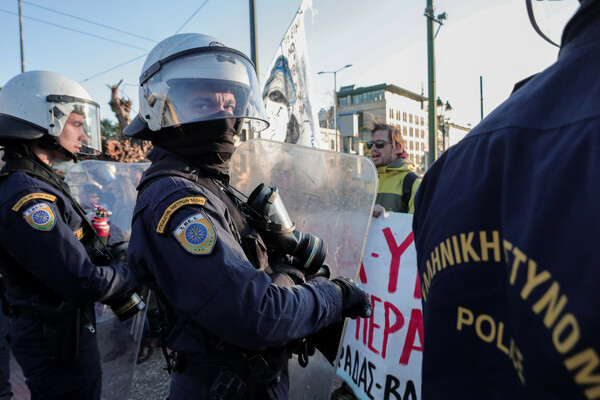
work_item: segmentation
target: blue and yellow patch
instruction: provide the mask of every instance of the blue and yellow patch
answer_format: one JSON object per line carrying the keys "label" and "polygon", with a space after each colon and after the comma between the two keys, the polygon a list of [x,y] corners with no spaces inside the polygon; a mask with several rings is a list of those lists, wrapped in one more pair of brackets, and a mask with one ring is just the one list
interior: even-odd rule
{"label": "blue and yellow patch", "polygon": [[204,212],[199,212],[186,219],[177,226],[173,232],[173,234],[176,239],[184,248],[188,252],[195,255],[206,255],[211,253],[214,247],[217,238],[215,230],[212,224],[208,219]]}
{"label": "blue and yellow patch", "polygon": [[23,217],[30,226],[37,230],[44,231],[48,231],[52,230],[55,225],[56,219],[53,211],[49,203],[42,202],[34,205],[26,209],[23,213]]}
{"label": "blue and yellow patch", "polygon": [[173,215],[178,210],[183,207],[190,206],[205,206],[206,200],[204,197],[196,196],[194,197],[187,197],[179,199],[171,204],[165,211],[160,219],[157,227],[156,232],[160,234],[164,234],[168,222]]}
{"label": "blue and yellow patch", "polygon": [[56,196],[46,193],[32,193],[23,197],[13,206],[12,211],[17,211],[26,203],[32,200],[37,199],[41,199],[46,200],[51,202],[55,202]]}

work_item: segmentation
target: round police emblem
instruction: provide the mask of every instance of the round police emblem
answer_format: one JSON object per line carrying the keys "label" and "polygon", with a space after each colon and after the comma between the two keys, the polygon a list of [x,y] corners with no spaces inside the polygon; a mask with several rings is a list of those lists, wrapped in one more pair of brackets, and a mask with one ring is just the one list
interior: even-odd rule
{"label": "round police emblem", "polygon": [[185,236],[188,242],[193,245],[199,245],[203,243],[206,239],[208,234],[207,228],[203,225],[199,223],[194,223],[186,228]]}
{"label": "round police emblem", "polygon": [[35,229],[43,231],[48,231],[52,230],[55,224],[56,219],[53,211],[51,207],[48,203],[44,202],[33,205],[23,212],[23,217],[28,224]]}
{"label": "round police emblem", "polygon": [[186,251],[192,254],[199,255],[206,255],[211,253],[216,242],[217,236],[213,226],[204,212],[199,212],[188,217],[177,226],[173,232],[173,235]]}
{"label": "round police emblem", "polygon": [[44,225],[50,220],[50,216],[47,210],[39,210],[35,212],[34,212],[32,216],[32,221],[39,225]]}

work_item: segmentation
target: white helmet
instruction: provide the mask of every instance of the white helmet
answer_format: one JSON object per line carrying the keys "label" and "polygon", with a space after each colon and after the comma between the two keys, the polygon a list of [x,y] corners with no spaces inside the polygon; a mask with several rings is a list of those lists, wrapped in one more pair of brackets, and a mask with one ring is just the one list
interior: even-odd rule
{"label": "white helmet", "polygon": [[[46,135],[56,138],[60,135],[70,114],[74,112],[84,116],[84,129],[87,139],[82,145],[78,154],[97,155],[101,153],[101,139],[99,115],[99,105],[93,101],[87,91],[76,82],[64,76],[52,72],[42,71],[30,71],[19,74],[7,82],[0,92],[0,144],[5,144],[10,141],[39,139]],[[70,157],[76,158],[73,154],[69,152]]]}
{"label": "white helmet", "polygon": [[146,139],[152,138],[154,133],[164,128],[203,121],[230,118],[242,119],[247,118],[253,120],[253,129],[259,131],[268,127],[267,117],[253,64],[243,53],[225,46],[212,37],[203,34],[187,33],[172,36],[162,41],[151,50],[145,62],[140,76],[139,105],[139,114],[125,130],[125,135]]}

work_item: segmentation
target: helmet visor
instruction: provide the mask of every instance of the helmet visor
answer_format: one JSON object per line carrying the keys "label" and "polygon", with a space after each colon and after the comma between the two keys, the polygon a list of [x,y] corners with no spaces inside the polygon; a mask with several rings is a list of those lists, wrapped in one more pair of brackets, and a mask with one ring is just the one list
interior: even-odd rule
{"label": "helmet visor", "polygon": [[268,126],[266,114],[255,73],[251,63],[243,57],[235,53],[217,49],[213,52],[196,53],[170,61],[142,85],[143,94],[161,128],[196,122],[228,118],[246,118],[254,120],[254,129],[263,130]]}
{"label": "helmet visor", "polygon": [[93,155],[97,155],[101,154],[101,134],[99,114],[99,105],[92,101],[68,96],[56,95],[51,95],[47,97],[48,107],[48,116],[49,134],[59,137],[59,143],[66,149],[74,154]]}

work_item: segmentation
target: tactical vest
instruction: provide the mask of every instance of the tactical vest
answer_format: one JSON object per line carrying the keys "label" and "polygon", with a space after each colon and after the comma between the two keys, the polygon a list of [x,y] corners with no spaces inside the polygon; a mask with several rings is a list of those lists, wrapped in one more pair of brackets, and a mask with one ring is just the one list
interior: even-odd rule
{"label": "tactical vest", "polygon": [[[274,279],[273,283],[278,284],[269,266],[267,249],[259,234],[240,210],[241,206],[240,201],[227,190],[225,184],[209,176],[204,171],[195,169],[174,160],[156,162],[149,167],[137,188],[140,194],[151,182],[166,176],[177,176],[194,182],[208,190],[216,196],[226,205],[231,219],[230,228],[243,250],[248,259],[256,269],[263,270]],[[276,383],[280,373],[287,369],[287,364],[298,343],[293,343],[282,347],[269,349],[262,352],[249,351],[227,343],[216,337],[212,338],[207,335],[207,344],[214,347],[210,350],[214,354],[219,354],[228,368],[241,378],[247,390],[256,390]],[[162,312],[170,314],[172,322],[182,323],[186,317],[181,315],[168,304],[165,298],[161,293],[157,293],[157,298],[160,303],[159,308],[165,308]],[[183,368],[192,368],[192,364],[205,377],[206,366],[196,364],[186,359],[184,354],[177,354],[175,364],[172,368],[177,371],[179,362],[183,363]],[[280,281],[288,285],[295,283],[291,279],[284,279]],[[215,381],[215,385],[221,384]]]}
{"label": "tactical vest", "polygon": [[208,190],[220,199],[226,206],[232,221],[230,228],[248,259],[256,269],[265,270],[268,266],[268,256],[266,247],[259,234],[250,224],[246,218],[240,211],[240,206],[238,198],[233,198],[222,188],[226,187],[221,183],[200,170],[194,170],[182,163],[169,163],[159,162],[149,167],[138,186],[137,190],[140,193],[153,181],[165,176],[178,176],[194,182]]}
{"label": "tactical vest", "polygon": [[[12,173],[22,172],[51,186],[69,200],[75,210],[80,216],[82,220],[82,236],[81,241],[84,245],[89,256],[96,265],[107,265],[110,261],[109,256],[103,252],[103,247],[94,229],[85,217],[85,213],[76,201],[71,197],[70,190],[66,183],[53,173],[30,158],[9,159],[0,172],[0,180]],[[0,245],[0,273],[2,273],[5,289],[8,294],[16,298],[25,298],[37,295],[50,304],[61,302],[57,295],[52,292],[41,282],[9,255],[6,250]]]}

